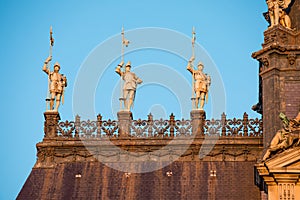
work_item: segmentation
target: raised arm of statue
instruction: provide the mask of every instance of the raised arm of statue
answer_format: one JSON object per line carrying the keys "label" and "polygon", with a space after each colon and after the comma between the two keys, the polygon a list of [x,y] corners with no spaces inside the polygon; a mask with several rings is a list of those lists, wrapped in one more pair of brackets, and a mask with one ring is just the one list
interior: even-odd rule
{"label": "raised arm of statue", "polygon": [[123,68],[124,62],[123,60],[119,65],[118,63],[117,69],[116,67],[115,72],[121,76],[123,75],[123,71],[122,73],[121,68],[122,66]]}
{"label": "raised arm of statue", "polygon": [[122,76],[122,72],[120,66],[118,66],[115,70],[115,72],[121,76]]}
{"label": "raised arm of statue", "polygon": [[190,62],[187,67],[187,70],[193,74],[193,69],[191,65],[190,66]]}
{"label": "raised arm of statue", "polygon": [[193,64],[192,64],[195,59],[195,58],[193,55],[188,62],[187,69],[187,70],[193,74],[194,74]]}
{"label": "raised arm of statue", "polygon": [[191,64],[190,60],[187,66],[187,70],[191,73],[194,74],[194,71],[192,63]]}
{"label": "raised arm of statue", "polygon": [[43,69],[42,69],[45,73],[49,75],[50,71],[47,67],[48,63],[52,60],[52,58],[50,55],[45,61],[43,67]]}

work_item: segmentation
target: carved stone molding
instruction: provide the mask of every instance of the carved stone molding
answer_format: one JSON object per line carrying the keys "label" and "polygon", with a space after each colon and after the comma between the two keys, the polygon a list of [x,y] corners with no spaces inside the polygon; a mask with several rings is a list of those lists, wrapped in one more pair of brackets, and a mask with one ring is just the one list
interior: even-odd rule
{"label": "carved stone molding", "polygon": [[264,41],[263,46],[264,48],[270,45],[278,44],[283,45],[295,45],[295,40],[298,36],[299,38],[299,32],[294,31],[296,30],[287,29],[279,25],[269,29],[268,30],[264,32]]}
{"label": "carved stone molding", "polygon": [[259,60],[263,65],[264,70],[269,67],[269,61],[267,57],[263,57],[260,59]]}
{"label": "carved stone molding", "polygon": [[294,65],[296,61],[297,55],[295,53],[291,53],[287,55],[287,59],[288,59],[290,65]]}
{"label": "carved stone molding", "polygon": [[[85,141],[76,140],[78,141],[64,139],[66,140],[55,140],[42,142],[37,144],[37,161],[34,168],[45,168],[54,167],[58,164],[72,162],[89,162],[93,161],[116,162],[138,162],[151,161],[160,162],[177,160],[184,161],[232,161],[236,162],[251,161],[257,161],[260,157],[262,150],[262,138],[256,137],[249,138],[239,137],[229,137],[227,138],[220,138],[214,146],[210,150],[210,146],[203,144],[203,139],[195,138],[191,145],[185,146],[186,141],[183,139],[175,142],[177,144],[170,144],[166,149],[165,146],[172,140],[164,139],[149,139],[146,144],[144,140],[134,139],[130,139],[130,143],[127,139],[122,140],[115,138],[113,144],[109,144],[104,140],[102,141],[89,139]],[[205,155],[200,155],[200,152],[205,153]]]}
{"label": "carved stone molding", "polygon": [[278,193],[279,199],[289,199],[294,200],[295,198],[295,183],[280,183],[278,186]]}

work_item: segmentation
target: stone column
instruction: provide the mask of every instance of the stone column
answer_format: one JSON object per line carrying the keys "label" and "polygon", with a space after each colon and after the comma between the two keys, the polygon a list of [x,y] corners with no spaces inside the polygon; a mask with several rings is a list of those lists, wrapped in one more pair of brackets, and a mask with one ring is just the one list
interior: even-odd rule
{"label": "stone column", "polygon": [[192,133],[196,135],[196,137],[199,137],[204,136],[204,131],[203,126],[205,122],[206,116],[206,114],[204,110],[192,110],[190,113],[191,120],[192,126]]}
{"label": "stone column", "polygon": [[286,114],[288,118],[294,118],[299,111],[300,92],[298,92],[300,89],[300,42],[299,31],[290,30],[281,26],[276,26],[268,29],[264,33],[264,42],[261,46],[264,48],[252,54],[253,58],[257,59],[260,64],[260,72],[259,74],[261,81],[260,85],[262,94],[262,98],[260,104],[262,103],[263,124],[264,142],[265,149],[269,146],[272,139],[278,130],[282,128],[282,123],[279,117],[280,111]]}
{"label": "stone column", "polygon": [[122,137],[130,135],[130,128],[131,122],[133,118],[132,116],[132,112],[128,111],[120,111],[117,113],[118,119],[119,135],[121,137]]}
{"label": "stone column", "polygon": [[45,119],[44,126],[44,134],[45,132],[44,139],[46,139],[53,138],[57,136],[57,126],[60,119],[60,116],[58,112],[56,111],[46,111],[44,114]]}

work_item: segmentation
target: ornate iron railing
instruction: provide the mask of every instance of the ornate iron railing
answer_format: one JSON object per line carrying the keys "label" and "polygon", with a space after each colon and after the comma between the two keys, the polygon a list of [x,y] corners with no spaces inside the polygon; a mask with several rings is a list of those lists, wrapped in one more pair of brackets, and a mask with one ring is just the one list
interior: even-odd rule
{"label": "ornate iron railing", "polygon": [[132,122],[130,127],[131,133],[129,134],[133,137],[148,137],[146,138],[153,137],[170,137],[186,135],[191,135],[192,133],[192,128],[191,121],[182,119],[183,120],[175,120],[175,117],[172,113],[169,120],[165,120],[161,119],[157,120],[153,120],[153,117],[150,113],[147,120],[142,120],[140,119],[136,120],[132,120]]}
{"label": "ornate iron railing", "polygon": [[206,120],[204,126],[204,134],[207,135],[212,135],[216,134],[220,136],[237,136],[254,137],[258,137],[262,136],[263,127],[262,122],[262,120],[257,118],[255,119],[249,119],[247,113],[244,113],[243,118],[244,119],[239,119],[235,118],[231,119],[226,119],[226,115],[223,113],[221,117],[221,120]]}
{"label": "ornate iron railing", "polygon": [[[155,121],[150,113],[147,120],[137,119],[139,120],[131,120],[129,124],[130,130],[128,137],[141,138],[155,138],[159,137],[164,138],[169,138],[188,135],[192,135],[193,133],[192,120],[175,120],[175,117],[172,113],[168,120],[160,119]],[[245,112],[242,119],[227,119],[225,114],[222,114],[221,119],[204,120],[201,130],[200,135],[204,136],[217,135],[223,137],[262,137],[262,120],[257,118],[255,119],[249,119],[247,114]],[[111,138],[115,137],[119,137],[119,132],[118,121],[114,120],[103,120],[101,115],[99,114],[94,122],[90,120],[82,121],[79,116],[76,116],[75,121],[61,121],[58,123],[57,130],[59,137],[74,138],[100,138],[107,137]]]}
{"label": "ornate iron railing", "polygon": [[85,138],[91,138],[112,137],[117,137],[118,133],[118,125],[117,121],[108,119],[109,120],[102,120],[102,116],[99,114],[96,121],[86,120],[88,121],[81,121],[80,116],[77,115],[74,122],[65,121],[65,122],[62,121],[58,123],[58,136],[64,137]]}

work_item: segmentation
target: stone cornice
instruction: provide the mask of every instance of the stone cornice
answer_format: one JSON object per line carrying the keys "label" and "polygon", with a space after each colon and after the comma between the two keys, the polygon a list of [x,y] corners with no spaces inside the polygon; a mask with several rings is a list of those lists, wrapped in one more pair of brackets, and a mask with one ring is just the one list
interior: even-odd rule
{"label": "stone cornice", "polygon": [[[63,140],[62,138],[43,141],[37,144],[38,158],[35,168],[53,167],[60,163],[70,162],[93,161],[118,162],[142,162],[146,160],[161,161],[169,161],[175,158],[182,161],[253,161],[257,161],[263,149],[262,137],[244,138],[246,137],[210,138],[206,138],[204,143],[204,138],[193,138],[195,139],[181,137],[183,138],[174,140],[168,139],[129,139],[124,138],[120,139],[115,138],[111,139],[77,140],[67,139]],[[200,152],[207,152],[201,160],[199,156]],[[133,158],[126,158],[130,155]]]}
{"label": "stone cornice", "polygon": [[286,51],[288,53],[286,53],[287,55],[290,51],[294,51],[300,54],[300,45],[291,45],[287,46],[278,44],[278,43],[275,42],[271,44],[271,45],[264,48],[256,52],[252,53],[252,57],[255,59],[258,59],[267,52],[270,53],[270,52],[274,52],[280,54],[285,54]]}

